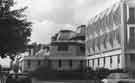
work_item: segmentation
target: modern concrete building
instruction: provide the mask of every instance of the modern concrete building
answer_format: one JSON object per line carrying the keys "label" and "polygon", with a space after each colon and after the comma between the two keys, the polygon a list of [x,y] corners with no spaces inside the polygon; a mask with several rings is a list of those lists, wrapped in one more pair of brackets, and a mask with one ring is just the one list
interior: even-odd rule
{"label": "modern concrete building", "polygon": [[87,28],[86,29],[86,51],[88,66],[94,68],[94,69],[99,68],[103,68],[116,69],[118,68],[131,70],[135,69],[135,0],[121,0],[117,2],[110,8],[108,8],[91,19],[91,20],[88,24]]}
{"label": "modern concrete building", "polygon": [[85,41],[84,43],[85,37],[85,25],[82,25],[77,28],[77,31],[66,30],[62,30],[56,34],[53,38],[51,42],[50,53],[49,59],[50,61],[50,67],[53,69],[61,71],[72,70],[81,69],[79,68],[84,68],[86,66],[85,51]]}

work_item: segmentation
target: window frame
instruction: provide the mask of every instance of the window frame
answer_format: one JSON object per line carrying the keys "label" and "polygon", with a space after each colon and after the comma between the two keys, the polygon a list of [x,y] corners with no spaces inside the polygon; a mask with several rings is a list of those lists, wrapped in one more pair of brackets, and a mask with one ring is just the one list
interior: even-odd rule
{"label": "window frame", "polygon": [[41,60],[38,60],[38,64],[36,65],[40,66],[41,64]]}
{"label": "window frame", "polygon": [[29,69],[31,66],[31,60],[27,60],[27,65]]}
{"label": "window frame", "polygon": [[58,67],[61,68],[62,66],[62,60],[58,60]]}
{"label": "window frame", "polygon": [[106,61],[106,57],[104,57],[103,60],[104,64],[103,62],[105,68]]}
{"label": "window frame", "polygon": [[73,62],[74,61],[70,60],[69,61],[69,65],[71,69],[73,65],[72,61]]}
{"label": "window frame", "polygon": [[[134,15],[135,13],[135,6],[131,5],[127,5],[127,22],[130,18],[129,14],[130,16],[129,12],[130,14],[130,10],[128,9],[133,8],[134,8]],[[135,16],[134,17],[135,19]]]}
{"label": "window frame", "polygon": [[[127,26],[127,43],[130,43],[130,28],[134,27],[135,29],[135,24],[131,24]],[[134,32],[135,32],[135,31],[134,30]]]}
{"label": "window frame", "polygon": [[110,67],[112,67],[113,60],[113,56],[110,56]]}
{"label": "window frame", "polygon": [[67,45],[62,45],[57,47],[57,51],[68,51],[69,50],[69,46]]}
{"label": "window frame", "polygon": [[120,55],[117,55],[117,63],[120,64]]}

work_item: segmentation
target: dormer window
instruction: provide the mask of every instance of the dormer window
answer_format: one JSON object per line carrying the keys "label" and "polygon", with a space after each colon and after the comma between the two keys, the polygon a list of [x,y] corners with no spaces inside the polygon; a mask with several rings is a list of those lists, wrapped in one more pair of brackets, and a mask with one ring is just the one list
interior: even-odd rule
{"label": "dormer window", "polygon": [[64,45],[66,46],[58,46],[58,51],[68,51],[68,46]]}

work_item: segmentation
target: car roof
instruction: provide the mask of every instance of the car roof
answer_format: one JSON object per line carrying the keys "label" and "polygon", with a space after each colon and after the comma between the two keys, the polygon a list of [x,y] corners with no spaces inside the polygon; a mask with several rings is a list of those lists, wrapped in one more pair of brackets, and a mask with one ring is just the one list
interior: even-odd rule
{"label": "car roof", "polygon": [[112,73],[106,78],[111,79],[135,79],[135,75],[134,77],[133,74],[127,73]]}

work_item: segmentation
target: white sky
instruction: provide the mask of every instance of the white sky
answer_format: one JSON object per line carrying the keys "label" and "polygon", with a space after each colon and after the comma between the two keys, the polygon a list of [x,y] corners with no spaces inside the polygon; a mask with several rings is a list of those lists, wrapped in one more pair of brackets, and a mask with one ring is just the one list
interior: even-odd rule
{"label": "white sky", "polygon": [[82,24],[87,24],[87,23],[90,18],[90,17],[103,10],[107,7],[111,6],[114,2],[119,1],[117,0],[15,0],[18,2],[18,6],[21,7],[25,6],[25,5],[29,7],[26,12],[26,13],[28,16],[28,18],[34,22],[32,29],[33,29],[31,38],[34,43],[34,41],[42,43],[47,43],[49,42],[52,35],[58,31],[63,28],[73,29],[75,30],[75,27]]}
{"label": "white sky", "polygon": [[[90,18],[91,17],[103,10],[107,7],[111,6],[114,3],[119,0],[14,0],[17,1],[17,6],[16,4],[15,8],[27,6],[29,7],[26,11],[25,13],[27,14],[29,21],[30,19],[33,23],[32,29],[33,29],[31,38],[32,42],[47,43],[51,42],[50,41],[51,36],[53,35],[61,29],[70,29],[74,30],[76,29],[75,27],[82,24],[87,24]],[[10,66],[9,65],[8,63],[11,61],[9,59],[1,60],[0,58],[0,63],[2,63],[6,66]]]}

